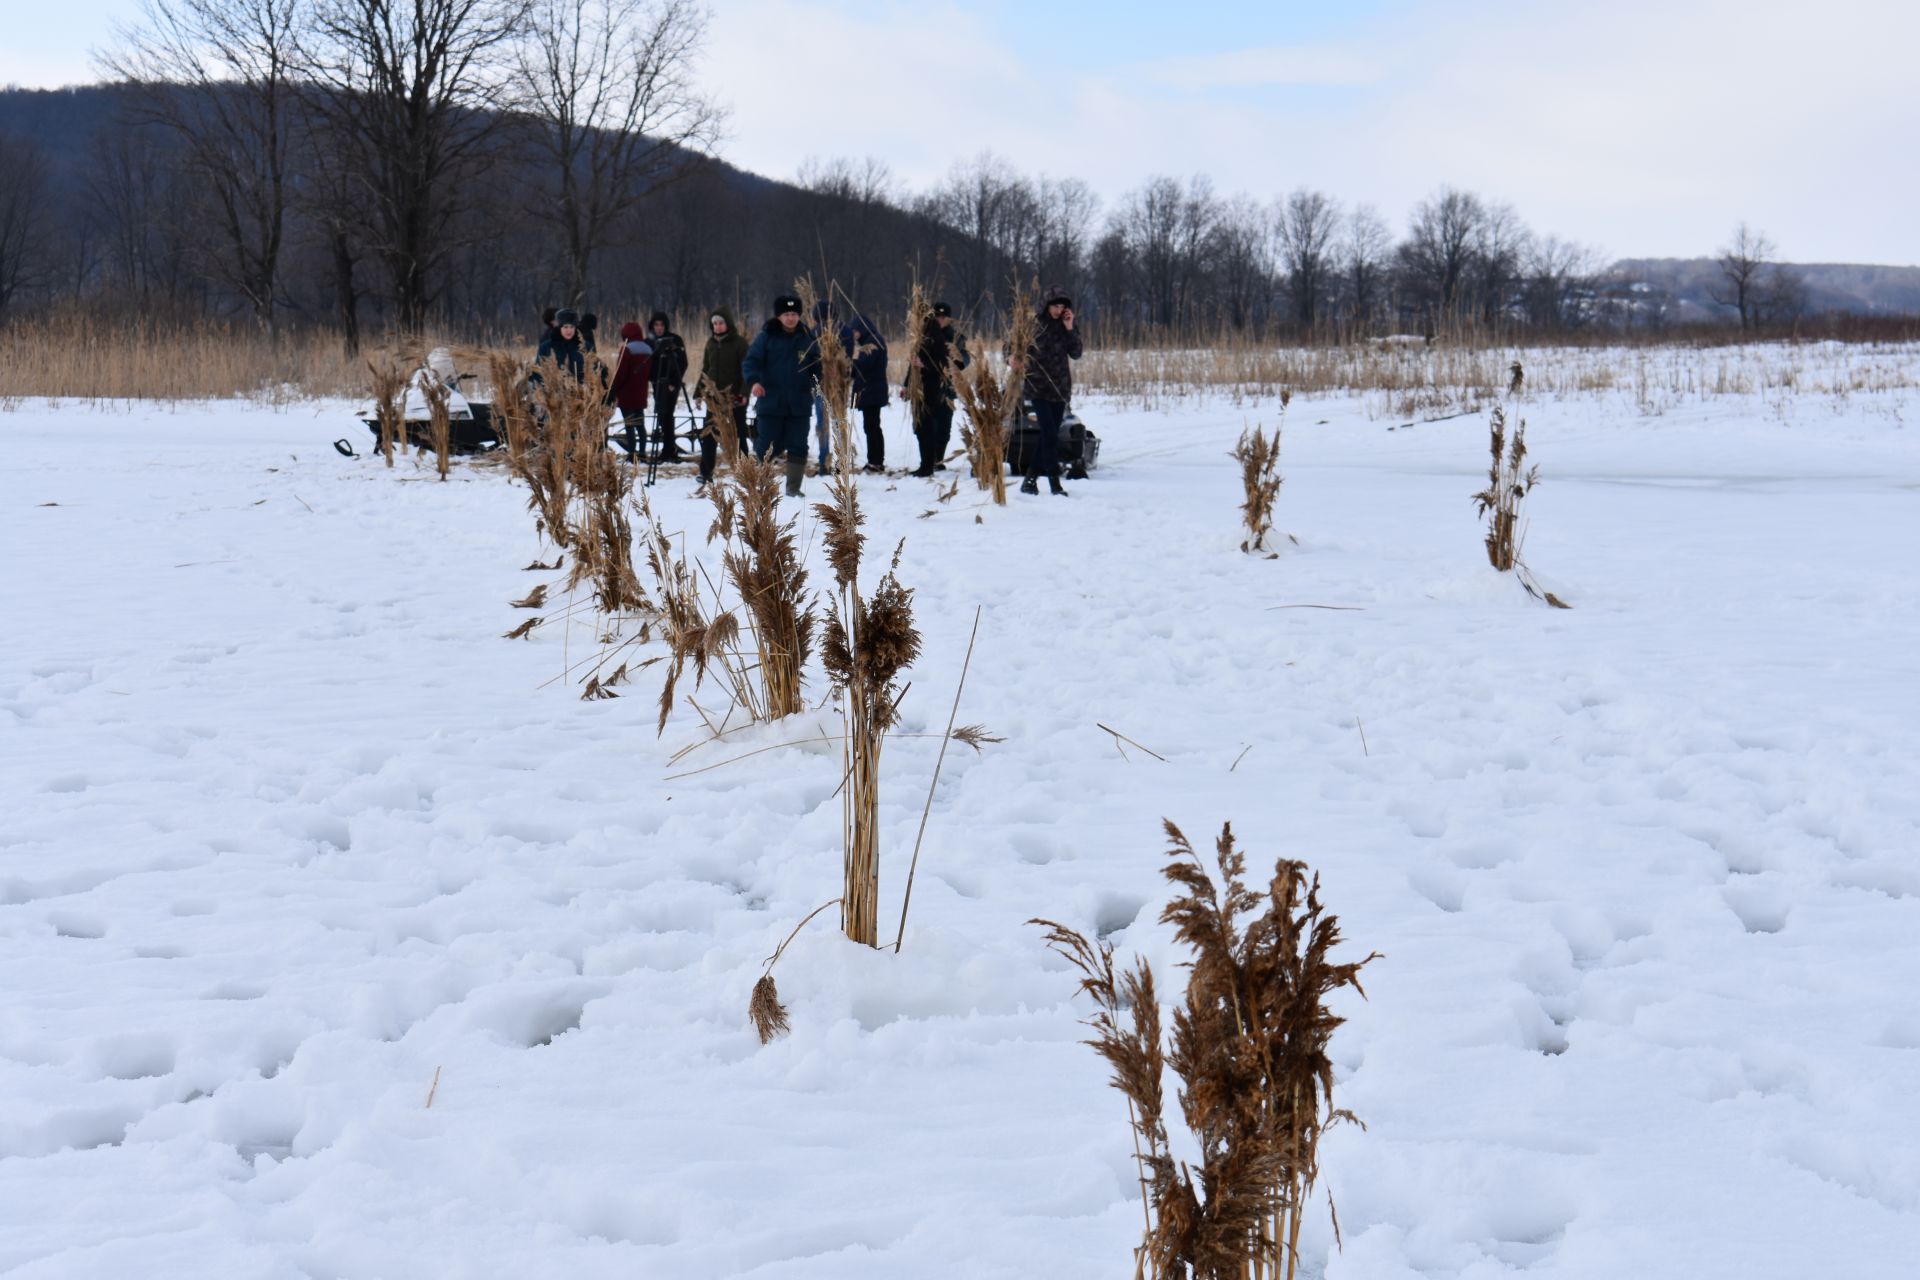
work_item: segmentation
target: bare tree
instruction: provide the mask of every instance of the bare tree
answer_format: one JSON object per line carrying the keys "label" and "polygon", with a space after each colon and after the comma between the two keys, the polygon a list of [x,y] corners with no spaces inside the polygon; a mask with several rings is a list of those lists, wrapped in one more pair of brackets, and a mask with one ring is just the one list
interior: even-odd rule
{"label": "bare tree", "polygon": [[99,58],[102,69],[134,86],[129,100],[135,120],[166,128],[176,139],[198,192],[209,206],[218,237],[194,244],[198,268],[245,299],[262,325],[273,330],[291,187],[290,152],[299,98],[294,81],[297,37],[307,0],[143,0],[143,23],[119,30],[120,49]]}
{"label": "bare tree", "polygon": [[1113,226],[1136,261],[1148,316],[1153,323],[1166,328],[1189,319],[1194,287],[1204,265],[1204,255],[1221,210],[1208,179],[1195,175],[1184,189],[1175,178],[1155,177],[1127,197],[1114,215]]}
{"label": "bare tree", "polygon": [[1282,261],[1297,323],[1309,329],[1324,315],[1332,275],[1336,269],[1336,243],[1341,217],[1336,201],[1321,192],[1300,188],[1291,193],[1279,206],[1276,218]]}
{"label": "bare tree", "polygon": [[1270,221],[1266,210],[1249,196],[1237,195],[1223,203],[1213,233],[1213,245],[1208,255],[1214,269],[1217,300],[1229,325],[1237,331],[1248,327],[1263,313],[1272,277]]}
{"label": "bare tree", "polygon": [[725,113],[695,84],[694,63],[705,36],[708,12],[695,0],[535,0],[514,73],[514,104],[536,123],[539,144],[551,162],[551,184],[539,193],[540,207],[561,229],[568,271],[567,300],[577,304],[585,294],[594,252],[607,244],[611,230],[653,190],[685,175],[719,141]]}
{"label": "bare tree", "polygon": [[1433,196],[1414,207],[1407,238],[1398,250],[1401,272],[1413,301],[1425,313],[1428,324],[1456,315],[1463,304],[1463,293],[1468,282],[1488,212],[1478,196],[1445,186]]}
{"label": "bare tree", "polygon": [[302,68],[324,91],[314,96],[351,180],[363,217],[362,233],[387,270],[400,327],[411,334],[423,328],[433,301],[436,270],[459,244],[461,212],[470,204],[506,101],[502,47],[519,32],[532,0],[312,0],[314,15],[302,37]]}
{"label": "bare tree", "polygon": [[1498,324],[1510,319],[1524,260],[1532,251],[1532,234],[1509,203],[1487,204],[1474,239],[1470,272],[1471,288],[1477,299],[1480,320],[1487,324]]}
{"label": "bare tree", "polygon": [[1038,275],[1049,281],[1068,281],[1077,278],[1083,269],[1092,225],[1099,208],[1099,198],[1087,183],[1077,178],[1055,179],[1043,176],[1036,188],[1040,219],[1040,239],[1035,249],[1033,266]]}
{"label": "bare tree", "polygon": [[1346,311],[1349,322],[1363,329],[1371,325],[1385,302],[1385,277],[1392,248],[1390,232],[1375,207],[1364,203],[1355,206],[1345,221],[1339,252]]}
{"label": "bare tree", "polygon": [[1038,205],[1028,182],[1004,158],[984,151],[970,160],[956,163],[946,180],[925,199],[922,210],[963,236],[964,248],[952,262],[963,303],[970,307],[997,285],[1008,266],[1004,247],[1021,238],[1014,230]]}
{"label": "bare tree", "polygon": [[8,175],[6,182],[0,185],[0,320],[5,318],[15,298],[38,279],[46,231],[45,206],[47,162],[39,147],[31,141],[0,134],[0,171]]}
{"label": "bare tree", "polygon": [[1596,316],[1601,265],[1598,254],[1586,247],[1551,235],[1531,242],[1522,269],[1521,297],[1528,322],[1546,330],[1565,330],[1582,327]]}
{"label": "bare tree", "polygon": [[1776,251],[1774,243],[1764,233],[1753,229],[1744,221],[1738,225],[1731,241],[1721,251],[1717,262],[1723,286],[1710,291],[1715,302],[1736,308],[1742,330],[1751,329],[1760,319],[1764,277]]}

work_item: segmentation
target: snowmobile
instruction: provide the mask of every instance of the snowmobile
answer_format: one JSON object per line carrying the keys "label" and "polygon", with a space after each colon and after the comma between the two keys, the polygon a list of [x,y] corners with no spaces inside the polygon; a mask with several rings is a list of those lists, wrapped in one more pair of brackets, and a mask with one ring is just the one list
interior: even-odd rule
{"label": "snowmobile", "polygon": [[[474,372],[458,373],[450,349],[442,347],[433,349],[409,381],[405,394],[404,423],[407,440],[417,448],[430,449],[432,445],[430,414],[424,389],[437,384],[447,389],[451,452],[465,454],[485,452],[502,444],[493,425],[492,405],[472,400],[460,390],[461,383],[478,377]],[[357,415],[373,435],[377,446],[381,431],[375,407],[369,403]],[[334,447],[345,456],[356,456],[349,442],[337,441]]]}
{"label": "snowmobile", "polygon": [[[1100,449],[1100,438],[1086,426],[1070,406],[1060,428],[1057,453],[1067,479],[1087,479],[1089,471],[1097,466]],[[1028,458],[1038,451],[1039,432],[1035,410],[1031,399],[1022,399],[1016,418],[1009,432],[1004,454],[1013,475],[1024,474]]]}

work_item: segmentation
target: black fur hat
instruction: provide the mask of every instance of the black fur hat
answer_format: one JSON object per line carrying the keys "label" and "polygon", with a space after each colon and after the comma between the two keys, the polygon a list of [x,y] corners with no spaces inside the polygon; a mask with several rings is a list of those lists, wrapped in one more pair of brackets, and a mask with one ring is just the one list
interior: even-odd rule
{"label": "black fur hat", "polygon": [[799,313],[803,311],[801,300],[796,296],[783,294],[775,297],[771,313],[776,317],[789,311]]}
{"label": "black fur hat", "polygon": [[580,318],[577,312],[570,308],[564,308],[557,311],[554,316],[554,323],[556,327],[571,326],[579,327]]}
{"label": "black fur hat", "polygon": [[933,304],[931,313],[935,318],[946,317],[951,317],[952,310],[949,304],[943,301],[938,301]]}

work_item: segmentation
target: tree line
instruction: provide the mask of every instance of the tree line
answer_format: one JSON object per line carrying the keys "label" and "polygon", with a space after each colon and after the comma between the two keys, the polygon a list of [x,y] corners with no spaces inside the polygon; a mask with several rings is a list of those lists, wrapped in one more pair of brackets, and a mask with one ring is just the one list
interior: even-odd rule
{"label": "tree line", "polygon": [[[142,315],[332,329],[353,349],[367,331],[527,332],[545,305],[695,312],[725,302],[750,314],[802,271],[832,281],[876,319],[896,319],[916,278],[980,323],[996,323],[1013,281],[1061,283],[1100,332],[1129,338],[1220,333],[1339,336],[1472,329],[1561,333],[1585,328],[1663,326],[1672,317],[1658,291],[1612,275],[1596,251],[1528,228],[1513,207],[1447,186],[1417,204],[1397,234],[1376,209],[1303,187],[1270,202],[1217,192],[1207,177],[1154,177],[1107,207],[1081,179],[1028,176],[991,152],[963,159],[928,190],[911,191],[878,159],[805,158],[791,184],[745,174],[717,158],[726,116],[694,74],[708,18],[696,0],[149,0],[142,21],[122,30],[99,62],[109,84],[0,102],[0,322],[49,304],[139,308]],[[1806,309],[1806,288],[1774,261],[1771,241],[1742,225],[1721,255],[1724,307],[1746,329],[1793,319]]]}

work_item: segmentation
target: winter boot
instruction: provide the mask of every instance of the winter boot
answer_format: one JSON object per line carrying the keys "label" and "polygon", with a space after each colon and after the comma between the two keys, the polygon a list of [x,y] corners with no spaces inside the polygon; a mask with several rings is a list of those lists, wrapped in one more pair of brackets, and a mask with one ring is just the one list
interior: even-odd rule
{"label": "winter boot", "polygon": [[1038,494],[1037,477],[1029,472],[1024,478],[1020,486],[1020,493],[1034,495]]}
{"label": "winter boot", "polygon": [[806,471],[806,459],[804,455],[789,455],[786,460],[786,496],[791,497],[798,497],[802,495],[801,483]]}
{"label": "winter boot", "polygon": [[1064,487],[1058,475],[1049,477],[1050,492],[1056,496],[1067,496],[1068,491]]}

